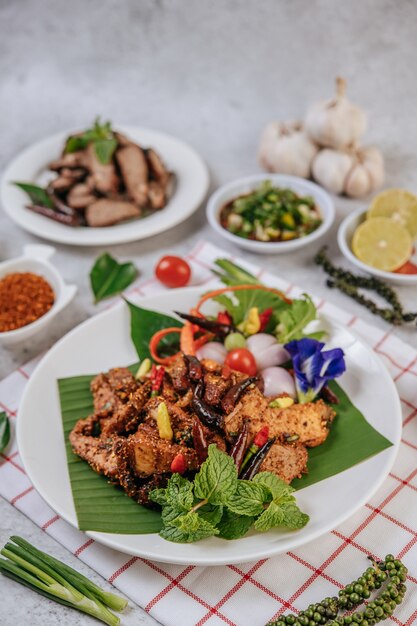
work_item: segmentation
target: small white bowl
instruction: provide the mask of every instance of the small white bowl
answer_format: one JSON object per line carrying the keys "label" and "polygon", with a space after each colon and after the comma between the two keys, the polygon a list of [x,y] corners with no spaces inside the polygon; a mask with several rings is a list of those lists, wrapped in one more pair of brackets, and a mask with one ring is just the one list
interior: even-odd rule
{"label": "small white bowl", "polygon": [[[271,173],[254,175],[236,180],[222,186],[211,196],[208,202],[206,212],[208,221],[214,230],[222,237],[242,248],[249,250],[254,253],[269,254],[276,254],[290,252],[310,244],[322,237],[329,229],[334,221],[335,211],[332,199],[321,187],[304,179],[288,175]],[[270,181],[273,185],[290,189],[302,196],[308,195],[313,197],[320,211],[323,222],[314,232],[304,237],[284,242],[265,242],[245,239],[234,234],[221,226],[220,219],[220,212],[225,204],[238,196],[252,192],[265,181]]]}
{"label": "small white bowl", "polygon": [[67,285],[49,260],[56,252],[55,248],[45,245],[29,245],[24,248],[22,257],[0,263],[0,279],[8,274],[18,272],[30,272],[42,276],[51,286],[55,295],[55,300],[53,305],[47,313],[35,321],[27,325],[17,329],[5,332],[0,332],[0,344],[5,345],[10,345],[27,339],[46,327],[49,323],[73,298],[77,290],[76,285]]}
{"label": "small white bowl", "polygon": [[[347,216],[342,222],[339,227],[337,238],[339,247],[343,255],[354,265],[364,271],[387,282],[404,286],[417,284],[417,274],[398,274],[394,272],[388,272],[374,268],[364,263],[357,258],[352,251],[351,246],[353,235],[357,227],[364,221],[367,211],[366,209],[360,208]],[[415,257],[410,260],[416,264]]]}

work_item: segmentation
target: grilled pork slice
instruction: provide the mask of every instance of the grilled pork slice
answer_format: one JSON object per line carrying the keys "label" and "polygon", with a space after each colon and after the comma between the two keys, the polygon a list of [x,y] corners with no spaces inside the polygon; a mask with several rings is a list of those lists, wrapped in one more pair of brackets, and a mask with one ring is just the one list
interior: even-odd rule
{"label": "grilled pork slice", "polygon": [[136,144],[131,143],[116,150],[116,157],[126,189],[129,195],[138,206],[145,207],[148,203],[148,193],[149,189],[148,182],[148,164],[143,150]]}
{"label": "grilled pork slice", "polygon": [[186,392],[190,387],[190,381],[188,373],[188,369],[187,365],[183,356],[179,356],[171,365],[167,366],[166,370],[171,378],[174,389],[178,392]]}
{"label": "grilled pork slice", "polygon": [[267,471],[275,473],[284,481],[289,484],[294,478],[299,477],[307,471],[308,452],[305,446],[299,443],[293,444],[285,444],[277,442],[273,444],[261,465],[260,471]]}
{"label": "grilled pork slice", "polygon": [[165,473],[170,471],[171,464],[176,455],[180,453],[184,455],[188,469],[192,470],[197,469],[198,463],[195,450],[172,442],[172,441],[159,438],[158,432],[149,424],[144,423],[139,426],[135,434],[129,436],[127,440],[127,445],[128,463],[133,473],[139,478],[143,478],[157,474]]}
{"label": "grilled pork slice", "polygon": [[90,143],[85,150],[88,167],[94,180],[94,186],[96,190],[104,194],[113,194],[118,192],[120,183],[120,180],[116,172],[115,164],[111,161],[106,164],[100,162],[97,156],[94,143]]}
{"label": "grilled pork slice", "polygon": [[86,220],[88,225],[92,227],[103,227],[113,225],[125,220],[141,216],[141,210],[134,204],[130,202],[121,200],[115,200],[108,198],[102,198],[95,201],[86,208]]}
{"label": "grilled pork slice", "polygon": [[321,400],[313,403],[295,404],[285,409],[269,408],[269,402],[256,387],[246,392],[230,414],[225,417],[225,429],[230,435],[239,431],[245,418],[249,419],[250,432],[253,437],[263,426],[268,425],[270,436],[279,436],[287,433],[291,435],[295,434],[299,436],[298,441],[310,447],[318,446],[326,440],[329,432],[329,427],[335,415],[334,411]]}

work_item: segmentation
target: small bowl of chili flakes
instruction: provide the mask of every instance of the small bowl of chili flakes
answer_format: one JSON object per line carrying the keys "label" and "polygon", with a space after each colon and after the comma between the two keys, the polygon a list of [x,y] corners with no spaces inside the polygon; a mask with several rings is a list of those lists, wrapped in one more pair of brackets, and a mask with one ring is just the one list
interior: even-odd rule
{"label": "small bowl of chili flakes", "polygon": [[55,254],[55,248],[44,245],[30,245],[25,247],[21,257],[0,263],[0,344],[7,345],[25,340],[46,326],[73,298],[77,289],[74,285],[67,285],[49,260]]}

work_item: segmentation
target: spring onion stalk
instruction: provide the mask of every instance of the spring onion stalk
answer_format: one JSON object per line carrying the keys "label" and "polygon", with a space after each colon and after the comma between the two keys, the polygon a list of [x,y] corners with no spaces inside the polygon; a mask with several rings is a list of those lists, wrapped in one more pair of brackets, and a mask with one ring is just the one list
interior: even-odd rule
{"label": "spring onion stalk", "polygon": [[258,279],[246,270],[227,259],[217,259],[214,263],[224,271],[212,270],[213,273],[220,278],[223,283],[228,286],[233,286],[243,284],[252,284],[257,285],[261,284]]}
{"label": "spring onion stalk", "polygon": [[10,578],[55,601],[88,614],[111,626],[117,626],[121,620],[106,607],[120,612],[126,607],[127,601],[112,593],[106,592],[75,570],[36,548],[20,537],[12,536],[10,540],[0,552],[6,559],[0,559],[0,571]]}

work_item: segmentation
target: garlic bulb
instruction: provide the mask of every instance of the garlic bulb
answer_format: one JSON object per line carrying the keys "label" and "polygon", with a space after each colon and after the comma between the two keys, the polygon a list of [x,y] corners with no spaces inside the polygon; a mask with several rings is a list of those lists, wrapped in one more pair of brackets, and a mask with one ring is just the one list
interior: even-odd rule
{"label": "garlic bulb", "polygon": [[363,110],[349,101],[345,96],[346,82],[339,76],[336,80],[336,94],[332,99],[321,101],[313,105],[308,109],[305,124],[306,131],[313,140],[322,146],[333,148],[344,148],[355,142],[362,136],[366,129],[367,125],[367,119]]}
{"label": "garlic bulb", "polygon": [[355,147],[343,151],[339,151],[327,148],[320,151],[315,158],[312,165],[313,176],[317,182],[330,191],[336,194],[345,194],[351,197],[362,197],[373,191],[383,183],[384,177],[384,160],[380,151],[374,147],[359,149]]}
{"label": "garlic bulb", "polygon": [[267,171],[288,174],[306,178],[310,177],[311,165],[312,161],[318,150],[317,146],[311,141],[303,131],[301,122],[291,122],[287,123],[271,122],[264,130],[262,134],[259,149],[259,159],[260,163]]}

